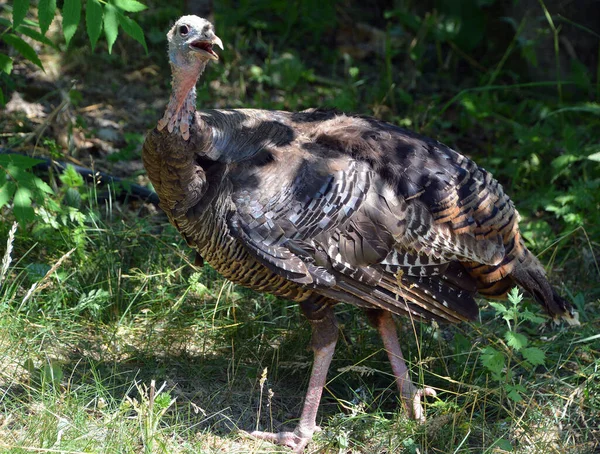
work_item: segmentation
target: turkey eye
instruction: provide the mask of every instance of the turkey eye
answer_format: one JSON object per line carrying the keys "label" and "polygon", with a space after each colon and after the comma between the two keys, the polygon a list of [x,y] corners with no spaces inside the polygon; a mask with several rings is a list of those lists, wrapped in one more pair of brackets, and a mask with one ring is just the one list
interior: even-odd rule
{"label": "turkey eye", "polygon": [[179,33],[183,36],[187,35],[189,33],[189,29],[188,26],[184,25],[181,25],[179,28]]}

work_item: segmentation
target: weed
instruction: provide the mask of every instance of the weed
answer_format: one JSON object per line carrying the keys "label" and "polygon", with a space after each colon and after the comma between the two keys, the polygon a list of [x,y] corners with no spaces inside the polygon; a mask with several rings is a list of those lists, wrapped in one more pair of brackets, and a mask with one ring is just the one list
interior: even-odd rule
{"label": "weed", "polygon": [[168,392],[165,392],[166,382],[157,390],[155,380],[152,380],[150,386],[148,387],[136,383],[139,399],[126,396],[126,403],[132,407],[136,414],[140,428],[140,432],[142,436],[142,442],[145,454],[150,454],[155,452],[154,447],[157,440],[159,425],[163,417],[169,408],[174,404],[176,399],[172,399]]}
{"label": "weed", "polygon": [[[529,340],[526,334],[519,332],[520,325],[525,322],[530,322],[535,325],[539,325],[546,320],[534,314],[527,309],[522,308],[523,298],[516,287],[508,293],[509,307],[501,303],[493,302],[489,303],[509,326],[503,336],[505,342],[504,348],[500,350],[492,346],[488,346],[482,351],[481,360],[483,365],[492,375],[492,379],[497,382],[506,393],[508,398],[515,402],[519,402],[523,400],[522,394],[527,391],[520,383],[515,382],[515,367],[522,367],[531,372],[535,366],[545,366],[545,353],[540,348],[529,346]],[[516,357],[515,352],[518,352],[521,358]],[[513,360],[517,364],[512,364]]]}

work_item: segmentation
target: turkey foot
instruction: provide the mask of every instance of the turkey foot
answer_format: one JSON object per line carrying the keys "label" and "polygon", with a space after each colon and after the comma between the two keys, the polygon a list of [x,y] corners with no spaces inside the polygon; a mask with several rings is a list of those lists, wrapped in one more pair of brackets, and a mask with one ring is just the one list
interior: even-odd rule
{"label": "turkey foot", "polygon": [[298,427],[294,432],[285,431],[276,433],[270,432],[254,431],[248,435],[258,439],[262,439],[270,442],[291,448],[294,453],[301,453],[311,440],[314,432],[321,431],[320,427],[315,426],[313,430],[300,430]]}
{"label": "turkey foot", "polygon": [[436,397],[437,393],[434,389],[429,387],[427,387],[420,389],[415,389],[411,396],[403,397],[405,407],[407,411],[409,416],[413,419],[419,422],[425,422],[425,414],[422,402],[423,397],[428,396],[432,397]]}
{"label": "turkey foot", "polygon": [[277,433],[256,431],[249,434],[253,437],[265,440],[292,448],[294,453],[301,453],[312,438],[313,433],[321,430],[316,424],[316,417],[328,370],[332,360],[338,336],[338,328],[332,308],[328,306],[313,305],[310,301],[301,302],[301,308],[311,323],[312,331],[312,338],[311,343],[314,353],[313,367],[300,419],[297,427],[293,432],[285,431]]}
{"label": "turkey foot", "polygon": [[404,361],[402,352],[398,340],[397,333],[392,314],[386,311],[369,311],[368,315],[371,322],[378,330],[382,339],[385,348],[396,380],[396,384],[409,417],[420,422],[425,422],[425,412],[422,403],[422,399],[426,396],[435,397],[437,393],[433,388],[427,387],[420,389],[416,388],[410,380],[407,367]]}

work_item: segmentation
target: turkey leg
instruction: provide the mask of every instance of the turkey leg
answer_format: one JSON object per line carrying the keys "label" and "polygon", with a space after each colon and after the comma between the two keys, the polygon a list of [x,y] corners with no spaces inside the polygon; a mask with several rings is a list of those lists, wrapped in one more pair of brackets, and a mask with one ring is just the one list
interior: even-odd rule
{"label": "turkey leg", "polygon": [[327,374],[334,352],[338,336],[338,327],[333,310],[328,304],[320,305],[311,302],[302,302],[301,308],[311,324],[312,332],[311,346],[314,352],[314,359],[312,371],[299,423],[293,432],[280,432],[276,433],[256,431],[252,432],[252,436],[292,448],[295,453],[299,453],[303,451],[315,432],[321,430],[316,424],[316,417],[323,389],[326,383]]}
{"label": "turkey leg", "polygon": [[421,400],[425,396],[436,396],[435,390],[428,387],[421,389],[416,388],[410,379],[407,367],[405,363],[398,339],[396,327],[391,313],[386,311],[378,310],[369,310],[368,315],[371,322],[379,332],[389,359],[403,403],[410,417],[421,422],[425,420],[425,415]]}

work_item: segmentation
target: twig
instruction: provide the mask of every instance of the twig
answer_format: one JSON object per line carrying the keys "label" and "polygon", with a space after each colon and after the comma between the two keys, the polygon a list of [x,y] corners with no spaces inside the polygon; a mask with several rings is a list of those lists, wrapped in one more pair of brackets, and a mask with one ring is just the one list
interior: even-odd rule
{"label": "twig", "polygon": [[40,138],[49,125],[52,124],[58,115],[66,106],[69,102],[69,98],[63,95],[63,100],[48,116],[42,124],[37,127],[23,139],[22,143],[29,143],[35,138],[34,150],[36,149]]}
{"label": "twig", "polygon": [[[103,172],[93,170],[82,166],[54,160],[39,156],[35,158],[44,162],[34,165],[34,169],[38,169],[46,171],[55,166],[61,171],[65,170],[68,166],[72,166],[74,170],[82,176],[89,182],[109,184],[115,186],[121,185],[124,188],[120,191],[116,191],[118,196],[123,192],[127,194],[158,206],[159,200],[157,194],[153,191],[140,185],[128,182],[118,177],[113,176]],[[26,154],[14,152],[10,149],[0,148],[0,154],[7,154],[24,155]]]}
{"label": "twig", "polygon": [[55,263],[41,280],[33,284],[26,294],[22,301],[21,306],[25,305],[28,300],[35,292],[40,291],[48,287],[51,282],[47,280],[76,249],[75,247],[66,253]]}

